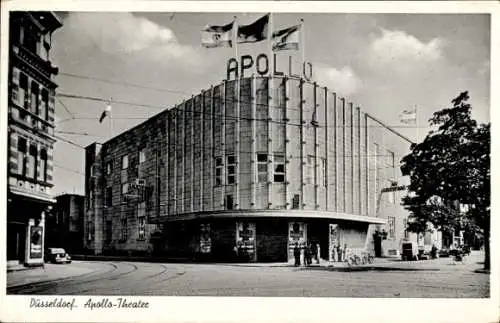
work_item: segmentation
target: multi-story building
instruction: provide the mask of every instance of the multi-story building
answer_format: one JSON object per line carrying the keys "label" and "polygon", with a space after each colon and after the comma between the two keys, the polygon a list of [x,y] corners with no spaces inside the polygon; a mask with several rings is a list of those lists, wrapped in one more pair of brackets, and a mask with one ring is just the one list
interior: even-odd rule
{"label": "multi-story building", "polygon": [[59,72],[50,60],[50,51],[52,44],[52,33],[62,26],[62,22],[53,12],[37,12],[11,12],[9,22],[9,60],[8,133],[8,196],[7,219],[7,258],[10,264],[22,263],[26,265],[43,265],[44,231],[44,216],[55,200],[51,192],[53,178],[54,112],[54,98],[56,86],[51,77]]}
{"label": "multi-story building", "polygon": [[46,216],[45,221],[46,234],[45,241],[45,246],[50,247],[63,248],[71,254],[80,254],[83,250],[83,240],[84,204],[85,198],[83,195],[73,194],[64,194],[56,197],[57,202],[51,213]]}
{"label": "multi-story building", "polygon": [[401,207],[399,198],[405,188],[398,161],[409,152],[410,141],[377,119],[326,88],[300,78],[276,76],[251,76],[223,82],[150,119],[102,144],[93,144],[87,147],[86,166],[86,195],[88,202],[85,231],[86,246],[96,254],[114,251],[147,253],[154,250],[178,256],[206,256],[221,260],[231,258],[236,249],[242,251],[253,261],[286,261],[293,258],[293,246],[310,242],[319,244],[322,259],[330,259],[336,247],[355,249],[374,249],[373,233],[383,227],[389,234],[382,247],[396,250],[404,238],[406,211]]}

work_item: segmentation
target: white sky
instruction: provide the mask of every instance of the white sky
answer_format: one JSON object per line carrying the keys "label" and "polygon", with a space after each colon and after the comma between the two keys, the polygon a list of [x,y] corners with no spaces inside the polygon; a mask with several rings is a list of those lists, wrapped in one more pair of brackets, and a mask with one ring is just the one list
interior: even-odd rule
{"label": "white sky", "polygon": [[[481,122],[490,122],[490,17],[485,14],[286,14],[275,13],[273,17],[275,29],[297,24],[300,18],[305,19],[306,58],[313,63],[315,80],[377,117],[412,139],[416,138],[416,128],[402,128],[398,116],[402,110],[418,107],[419,138],[423,138],[431,113],[450,106],[450,101],[462,91],[469,91],[474,117]],[[52,60],[60,69],[61,75],[57,76],[58,92],[140,103],[168,108],[224,79],[227,60],[234,54],[232,49],[205,49],[200,46],[200,29],[209,24],[226,24],[236,15],[240,24],[247,24],[262,14],[222,13],[154,13],[121,13],[71,12],[62,14],[64,26],[54,34]],[[108,123],[99,124],[97,119],[106,105],[99,102],[60,98],[77,119],[57,125],[56,131],[88,133],[97,137],[66,134],[57,134],[84,146],[94,141],[105,141],[109,135]],[[83,178],[84,150],[58,140],[55,149],[55,163],[68,169],[55,167],[55,193],[67,192],[84,193]],[[113,129],[115,135],[139,123],[161,110],[113,104]],[[61,73],[68,73],[164,89],[166,91],[150,90],[69,77]],[[256,54],[266,51],[266,43],[240,45],[238,54]],[[57,120],[72,118],[60,103],[56,101]],[[290,52],[279,54],[286,58]]]}

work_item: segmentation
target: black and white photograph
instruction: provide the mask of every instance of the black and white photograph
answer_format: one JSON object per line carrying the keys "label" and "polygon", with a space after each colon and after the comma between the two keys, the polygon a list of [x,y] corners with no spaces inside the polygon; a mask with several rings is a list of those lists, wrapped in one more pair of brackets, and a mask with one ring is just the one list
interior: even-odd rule
{"label": "black and white photograph", "polygon": [[236,322],[245,321],[330,322],[371,320],[383,322],[412,322],[424,316],[428,322],[498,322],[498,253],[491,209],[491,121],[494,116],[493,58],[498,51],[498,34],[493,31],[498,3],[458,4],[440,3],[442,10],[405,3],[357,3],[338,6],[333,2],[203,2],[185,1],[174,4],[144,1],[68,2],[20,7],[2,1],[1,123],[5,184],[1,190],[4,277],[2,321],[75,321]]}

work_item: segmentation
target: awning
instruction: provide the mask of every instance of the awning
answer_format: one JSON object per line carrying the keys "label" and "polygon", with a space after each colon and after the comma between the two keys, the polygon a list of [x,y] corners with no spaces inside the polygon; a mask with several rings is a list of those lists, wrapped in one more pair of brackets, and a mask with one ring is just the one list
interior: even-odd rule
{"label": "awning", "polygon": [[51,196],[45,195],[41,195],[17,189],[16,187],[11,186],[10,189],[11,193],[15,195],[19,195],[26,198],[30,199],[31,201],[48,204],[52,204],[57,202],[56,199],[52,198]]}
{"label": "awning", "polygon": [[163,220],[168,222],[175,221],[181,221],[198,219],[217,218],[280,218],[317,218],[348,221],[359,222],[373,224],[385,224],[388,222],[384,219],[375,217],[328,211],[298,210],[228,210],[226,211],[221,211],[203,212],[175,215],[156,219],[161,222]]}

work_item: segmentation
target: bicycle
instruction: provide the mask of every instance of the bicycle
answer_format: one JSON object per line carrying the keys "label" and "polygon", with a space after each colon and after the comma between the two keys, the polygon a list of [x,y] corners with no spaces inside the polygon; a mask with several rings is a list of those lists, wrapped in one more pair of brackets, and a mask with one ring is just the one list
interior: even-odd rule
{"label": "bicycle", "polygon": [[362,252],[361,262],[363,265],[367,263],[370,264],[372,264],[374,260],[374,257],[368,252]]}
{"label": "bicycle", "polygon": [[344,261],[344,263],[345,261],[350,268],[353,265],[359,265],[361,261],[361,259],[358,255],[351,251],[348,251],[346,254]]}

